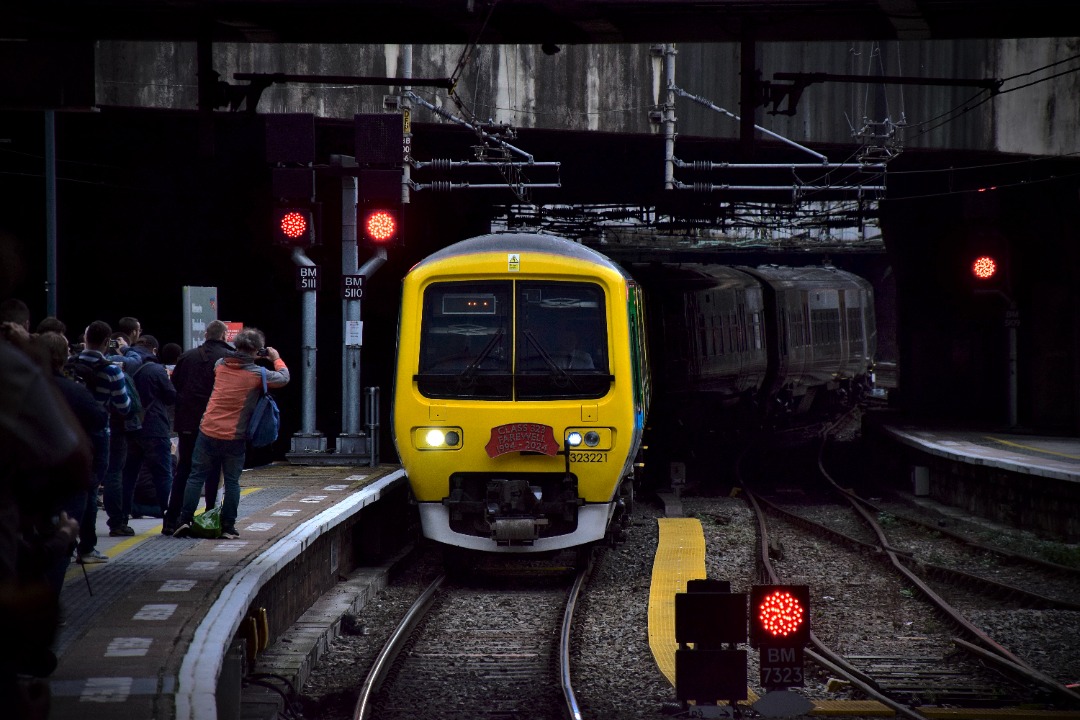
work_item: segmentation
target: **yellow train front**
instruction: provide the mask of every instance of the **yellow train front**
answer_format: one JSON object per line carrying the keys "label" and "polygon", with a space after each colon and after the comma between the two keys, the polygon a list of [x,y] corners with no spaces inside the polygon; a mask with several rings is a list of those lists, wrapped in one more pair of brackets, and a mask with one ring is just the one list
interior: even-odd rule
{"label": "yellow train front", "polygon": [[633,495],[632,478],[649,399],[649,376],[644,347],[644,321],[639,288],[617,264],[585,246],[554,236],[538,234],[494,234],[463,240],[419,262],[403,280],[393,407],[393,439],[418,504],[424,536],[452,547],[491,552],[534,553],[581,547],[601,540],[627,523]]}

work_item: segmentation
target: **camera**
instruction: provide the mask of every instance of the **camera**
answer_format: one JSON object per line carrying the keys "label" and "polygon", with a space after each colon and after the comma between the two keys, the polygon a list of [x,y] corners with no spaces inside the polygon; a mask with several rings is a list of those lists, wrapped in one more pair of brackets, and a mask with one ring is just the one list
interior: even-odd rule
{"label": "camera", "polygon": [[116,339],[110,339],[107,346],[108,350],[113,351],[119,351],[119,341]]}
{"label": "camera", "polygon": [[257,351],[257,356],[262,357],[267,357],[268,355],[268,349],[266,348],[262,348]]}

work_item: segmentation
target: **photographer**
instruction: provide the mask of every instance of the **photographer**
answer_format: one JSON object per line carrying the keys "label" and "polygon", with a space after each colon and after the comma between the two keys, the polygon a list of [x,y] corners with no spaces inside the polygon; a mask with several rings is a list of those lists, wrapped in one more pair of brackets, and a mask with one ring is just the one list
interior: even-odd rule
{"label": "photographer", "polygon": [[[192,520],[207,478],[220,465],[224,474],[225,491],[221,513],[222,537],[234,539],[239,537],[235,525],[240,494],[239,479],[246,459],[247,431],[253,409],[262,393],[264,371],[268,388],[284,387],[290,380],[290,372],[275,348],[266,346],[264,333],[254,328],[243,328],[234,340],[236,351],[219,360],[214,367],[215,375],[213,391],[201,422],[193,454],[193,465],[184,490],[183,505],[174,537],[190,536]],[[256,363],[261,355],[274,369],[268,370]]]}

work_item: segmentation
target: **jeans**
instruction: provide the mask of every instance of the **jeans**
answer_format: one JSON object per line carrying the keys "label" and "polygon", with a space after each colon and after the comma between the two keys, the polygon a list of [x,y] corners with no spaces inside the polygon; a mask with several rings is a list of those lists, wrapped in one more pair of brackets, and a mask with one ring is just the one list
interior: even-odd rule
{"label": "jeans", "polygon": [[[178,447],[176,471],[164,521],[164,526],[175,528],[182,509],[187,481],[190,476],[193,452],[199,433],[195,431],[180,431],[178,435]],[[216,468],[212,468],[207,474],[204,489],[206,508],[211,508],[216,504],[217,492],[220,481],[221,469],[219,460]]]}
{"label": "jeans", "polygon": [[131,500],[134,490],[134,477],[129,486],[124,473],[128,452],[129,437],[133,438],[134,434],[115,427],[110,431],[110,444],[107,469],[104,482],[104,509],[108,517],[108,526],[112,529],[127,525],[130,512]]}
{"label": "jeans", "polygon": [[207,478],[220,467],[224,475],[224,495],[221,513],[222,529],[234,528],[237,515],[240,493],[239,480],[245,461],[247,441],[243,439],[235,440],[222,440],[209,437],[200,432],[196,441],[192,457],[192,469],[184,489],[183,505],[179,519],[180,524],[191,523]]}
{"label": "jeans", "polygon": [[91,486],[90,491],[79,493],[70,498],[65,508],[69,516],[79,522],[79,539],[77,550],[80,555],[86,555],[95,549],[98,541],[96,530],[98,488],[105,481],[110,455],[110,437],[109,428],[105,429],[90,436],[93,453]]}
{"label": "jeans", "polygon": [[167,437],[140,437],[136,435],[131,437],[128,446],[128,455],[123,472],[123,481],[124,495],[122,505],[122,514],[126,518],[131,515],[135,487],[142,467],[146,465],[155,488],[159,508],[158,512],[163,514],[168,505],[169,495],[173,480],[172,473],[171,440]]}

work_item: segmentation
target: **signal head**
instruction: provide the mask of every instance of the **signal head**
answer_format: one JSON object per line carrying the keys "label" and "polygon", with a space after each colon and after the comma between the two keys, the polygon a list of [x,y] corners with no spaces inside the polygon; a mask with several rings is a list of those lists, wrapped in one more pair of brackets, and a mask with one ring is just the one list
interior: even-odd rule
{"label": "signal head", "polygon": [[776,646],[803,647],[809,639],[809,587],[802,585],[760,585],[751,587],[750,602],[750,646]]}
{"label": "signal head", "polygon": [[315,224],[312,209],[308,207],[295,207],[281,207],[274,210],[272,232],[277,243],[286,246],[293,246],[306,247],[315,244]]}
{"label": "signal head", "polygon": [[396,241],[399,228],[399,220],[397,212],[392,208],[384,208],[377,207],[366,210],[362,222],[362,231],[365,239],[376,244],[386,244]]}
{"label": "signal head", "polygon": [[971,268],[972,273],[976,280],[984,281],[992,279],[998,272],[998,264],[992,256],[986,255],[978,256],[972,263]]}

